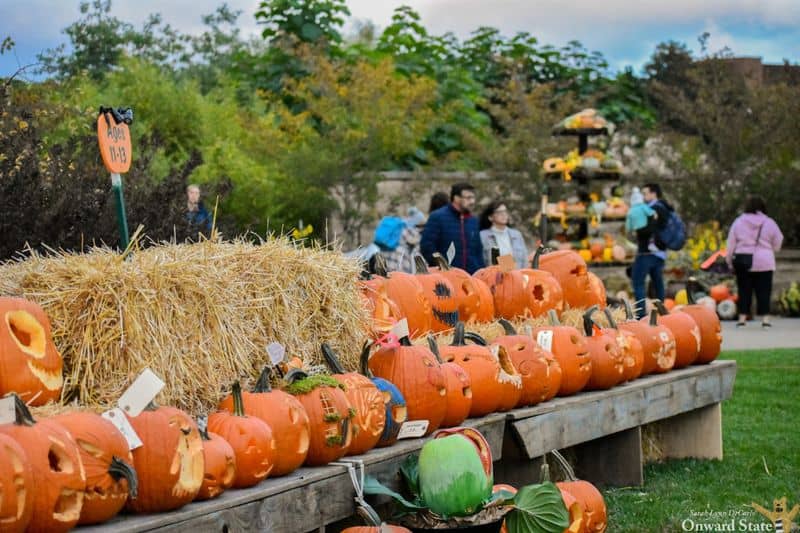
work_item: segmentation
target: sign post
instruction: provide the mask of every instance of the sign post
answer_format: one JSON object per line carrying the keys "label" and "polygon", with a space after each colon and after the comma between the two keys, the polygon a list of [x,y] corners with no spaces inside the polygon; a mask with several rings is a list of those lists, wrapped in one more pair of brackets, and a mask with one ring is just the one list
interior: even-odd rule
{"label": "sign post", "polygon": [[129,242],[129,232],[125,208],[121,174],[128,172],[132,158],[132,149],[130,133],[128,125],[132,123],[132,110],[101,107],[97,120],[97,132],[99,148],[104,165],[111,175],[112,190],[114,195],[122,250],[127,249]]}

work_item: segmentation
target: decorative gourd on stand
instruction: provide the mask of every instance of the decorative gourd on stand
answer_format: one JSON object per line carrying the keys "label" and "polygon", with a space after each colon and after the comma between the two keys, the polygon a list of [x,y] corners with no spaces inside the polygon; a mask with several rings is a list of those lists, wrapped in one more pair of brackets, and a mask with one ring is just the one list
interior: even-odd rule
{"label": "decorative gourd on stand", "polygon": [[421,345],[412,345],[408,336],[402,336],[398,342],[383,346],[369,358],[369,368],[375,375],[392,383],[399,389],[406,401],[408,420],[429,420],[427,435],[439,427],[446,413],[446,387],[445,378],[441,368],[429,348]]}
{"label": "decorative gourd on stand", "polygon": [[616,335],[610,330],[603,330],[596,326],[591,317],[598,310],[597,306],[592,306],[583,314],[584,326],[584,332],[592,361],[592,374],[586,386],[586,390],[601,390],[608,389],[622,382],[624,378],[624,358],[616,339]]}
{"label": "decorative gourd on stand", "polygon": [[20,298],[1,297],[0,302],[0,397],[14,391],[29,406],[39,406],[60,398],[63,384],[62,370],[63,362],[60,354],[53,343],[50,323],[44,311],[36,303]]}
{"label": "decorative gourd on stand", "polygon": [[674,334],[676,349],[676,356],[674,368],[682,368],[692,364],[699,356],[701,345],[701,339],[700,330],[696,322],[692,316],[688,314],[680,312],[670,313],[661,301],[655,301],[655,306],[659,314],[658,323],[667,327]]}
{"label": "decorative gourd on stand", "polygon": [[77,443],[86,477],[85,495],[78,525],[100,524],[117,515],[124,507],[129,496],[136,499],[138,488],[138,480],[128,442],[112,422],[91,411],[74,411],[61,414],[51,419],[66,429]]}
{"label": "decorative gourd on stand", "polygon": [[450,282],[455,290],[455,296],[459,319],[466,323],[481,323],[493,321],[494,316],[494,303],[490,289],[483,281],[470,275],[462,269],[451,267],[445,258],[438,253],[432,254],[438,266],[438,272]]}
{"label": "decorative gourd on stand", "polygon": [[31,519],[34,508],[33,498],[34,490],[33,472],[24,450],[12,437],[0,433],[0,487],[14,487],[14,490],[0,490],[0,531],[11,533],[20,533],[25,532]]}
{"label": "decorative gourd on stand", "polygon": [[639,320],[634,319],[633,310],[629,301],[624,299],[624,304],[626,312],[626,321],[618,324],[619,329],[633,333],[639,341],[642,347],[643,357],[642,376],[654,373],[662,373],[667,372],[673,368],[676,356],[675,341],[673,334],[667,327],[658,324],[656,310],[652,310],[650,316]]}
{"label": "decorative gourd on stand", "polygon": [[232,487],[236,476],[236,460],[234,451],[230,444],[218,434],[208,432],[207,428],[199,427],[199,431],[203,442],[204,473],[202,486],[195,500],[206,500],[215,498],[226,490]]}
{"label": "decorative gourd on stand", "polygon": [[[33,511],[28,527],[29,531],[65,532],[73,528],[79,520],[85,494],[86,478],[78,445],[65,428],[51,419],[34,420],[29,410],[19,396],[13,394],[15,406],[15,423],[0,425],[0,433],[10,437],[23,449],[32,473],[32,490],[27,493]],[[16,478],[26,482],[24,474]],[[15,485],[11,491],[16,492],[19,486]],[[26,513],[25,509],[18,509],[18,513]]]}
{"label": "decorative gourd on stand", "polygon": [[532,268],[519,269],[526,280],[526,289],[528,296],[528,309],[531,316],[536,317],[547,314],[548,311],[552,309],[559,313],[563,312],[564,304],[564,297],[562,288],[558,281],[553,274],[545,270],[539,268],[540,257],[544,249],[541,245],[536,251],[532,260]]}
{"label": "decorative gourd on stand", "polygon": [[448,279],[440,273],[429,271],[424,259],[419,255],[414,258],[417,271],[416,276],[423,288],[425,296],[431,306],[432,315],[431,330],[435,332],[446,331],[453,328],[459,319],[459,315],[456,289]]}
{"label": "decorative gourd on stand", "polygon": [[636,379],[641,375],[644,362],[644,355],[641,343],[635,334],[629,331],[619,328],[610,309],[605,307],[604,312],[606,316],[611,330],[616,336],[617,343],[622,351],[624,366],[624,371],[623,380],[628,381]]}
{"label": "decorative gourd on stand", "polygon": [[539,346],[543,349],[551,352],[561,368],[562,374],[561,384],[557,396],[566,396],[574,394],[584,389],[592,374],[592,360],[586,339],[576,328],[561,324],[555,311],[551,309],[548,313],[550,325],[534,328],[533,336]]}
{"label": "decorative gourd on stand", "polygon": [[343,385],[346,396],[351,406],[355,410],[355,414],[351,421],[353,437],[347,455],[360,455],[375,447],[384,430],[386,423],[385,397],[368,377],[357,372],[346,372],[332,348],[327,343],[322,342],[321,349],[325,360],[332,373],[332,377]]}
{"label": "decorative gourd on stand", "polygon": [[344,386],[330,376],[319,374],[310,376],[300,369],[293,369],[285,376],[288,384],[285,390],[296,397],[303,406],[310,420],[310,444],[305,464],[309,466],[320,466],[342,458],[347,454],[352,440],[352,419],[355,413],[344,392]]}
{"label": "decorative gourd on stand", "polygon": [[469,415],[472,404],[472,395],[471,384],[469,376],[463,368],[454,362],[445,362],[441,357],[438,346],[434,338],[429,335],[427,339],[431,351],[440,365],[444,374],[447,389],[446,400],[446,413],[440,427],[448,428],[460,425]]}

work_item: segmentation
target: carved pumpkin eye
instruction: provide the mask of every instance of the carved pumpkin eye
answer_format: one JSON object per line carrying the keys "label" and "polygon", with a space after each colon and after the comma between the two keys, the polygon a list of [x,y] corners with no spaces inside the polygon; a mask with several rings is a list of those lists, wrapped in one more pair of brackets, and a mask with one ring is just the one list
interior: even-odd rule
{"label": "carved pumpkin eye", "polygon": [[77,439],[77,443],[81,449],[91,456],[99,459],[103,457],[103,450],[99,448],[91,443],[82,439]]}
{"label": "carved pumpkin eye", "polygon": [[441,283],[436,283],[434,288],[434,292],[438,298],[447,298],[451,297],[451,292],[449,288],[445,284]]}

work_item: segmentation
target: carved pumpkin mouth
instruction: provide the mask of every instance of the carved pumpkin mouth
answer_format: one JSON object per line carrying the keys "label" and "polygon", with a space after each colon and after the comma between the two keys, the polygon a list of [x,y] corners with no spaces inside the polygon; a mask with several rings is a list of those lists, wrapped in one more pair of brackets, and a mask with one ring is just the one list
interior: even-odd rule
{"label": "carved pumpkin mouth", "polygon": [[62,522],[73,522],[78,520],[83,504],[84,492],[71,489],[62,489],[59,497],[56,502],[53,514],[53,519]]}
{"label": "carved pumpkin mouth", "polygon": [[60,390],[63,384],[63,379],[62,374],[59,370],[52,371],[38,364],[33,359],[27,361],[27,366],[30,371],[44,386],[47,390]]}
{"label": "carved pumpkin mouth", "polygon": [[459,314],[457,310],[448,312],[446,311],[442,311],[434,307],[433,306],[432,311],[435,319],[442,323],[446,324],[449,326],[455,327],[459,320]]}
{"label": "carved pumpkin mouth", "polygon": [[472,398],[473,394],[472,393],[471,387],[467,386],[469,387],[465,387],[462,389],[462,393],[465,398]]}

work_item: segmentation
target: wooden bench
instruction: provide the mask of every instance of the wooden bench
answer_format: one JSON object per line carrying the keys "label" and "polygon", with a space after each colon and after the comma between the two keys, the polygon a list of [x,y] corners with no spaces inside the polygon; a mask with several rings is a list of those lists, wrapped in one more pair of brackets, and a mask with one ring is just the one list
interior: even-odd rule
{"label": "wooden bench", "polygon": [[[489,441],[495,461],[495,482],[526,483],[538,481],[539,471],[537,458],[554,449],[571,449],[577,459],[576,472],[582,477],[598,483],[630,485],[642,483],[642,426],[654,423],[659,425],[661,447],[665,457],[722,458],[720,402],[731,396],[736,367],[734,361],[718,361],[708,364],[643,378],[607,391],[590,392],[553,400],[534,407],[469,420],[464,424],[479,429]],[[232,490],[211,501],[192,503],[174,512],[149,515],[125,515],[103,525],[80,528],[82,532],[115,533],[159,530],[172,532],[251,531],[282,533],[301,533],[309,531],[340,531],[342,521],[353,515],[355,493],[345,466],[302,468],[287,476],[267,480],[250,489]],[[397,487],[397,469],[408,455],[419,451],[426,439],[403,440],[389,448],[376,449],[354,459],[362,460],[366,471],[388,485]]]}

